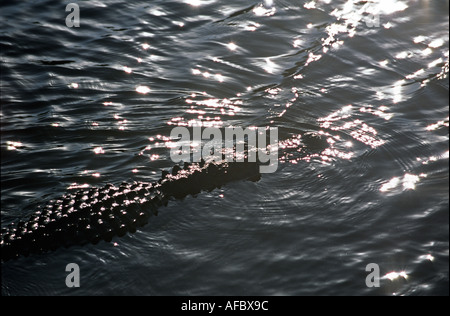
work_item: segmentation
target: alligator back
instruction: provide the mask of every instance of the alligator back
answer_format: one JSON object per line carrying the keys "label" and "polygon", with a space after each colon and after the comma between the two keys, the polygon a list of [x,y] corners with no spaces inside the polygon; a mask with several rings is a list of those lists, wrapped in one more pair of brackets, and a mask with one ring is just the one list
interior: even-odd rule
{"label": "alligator back", "polygon": [[82,190],[64,195],[59,199],[51,201],[43,207],[38,210],[26,221],[20,221],[2,229],[1,236],[1,260],[5,261],[25,255],[44,252],[62,247],[91,243],[95,244],[103,240],[109,242],[116,236],[124,236],[127,232],[134,233],[136,229],[148,223],[149,216],[156,215],[158,208],[167,204],[170,199],[182,199],[189,195],[195,195],[203,191],[209,191],[236,180],[245,180],[256,181],[260,179],[259,167],[257,163],[245,162],[224,162],[216,163],[212,162],[207,164],[203,162],[196,164],[186,164],[182,167],[176,165],[171,172],[163,172],[162,178],[154,183],[122,183],[119,187],[109,184],[100,188],[92,188],[88,190]]}

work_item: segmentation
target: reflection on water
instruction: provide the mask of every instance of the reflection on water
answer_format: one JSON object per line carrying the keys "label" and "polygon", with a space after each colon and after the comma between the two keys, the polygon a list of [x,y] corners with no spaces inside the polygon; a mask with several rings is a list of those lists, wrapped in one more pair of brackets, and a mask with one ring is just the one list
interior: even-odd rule
{"label": "reflection on water", "polygon": [[410,174],[406,174],[402,177],[404,178],[395,177],[393,178],[388,182],[384,184],[380,187],[380,191],[383,192],[387,192],[392,190],[396,188],[401,184],[403,190],[411,190],[415,189],[416,185],[416,183],[420,181],[420,178],[425,178],[427,174],[420,174],[419,176]]}
{"label": "reflection on water", "polygon": [[[2,264],[2,294],[73,294],[59,283],[60,266],[67,262],[82,262],[87,276],[83,294],[207,294],[211,295],[268,294],[381,294],[385,295],[448,294],[448,74],[449,68],[448,1],[394,0],[314,0],[301,2],[288,0],[241,1],[193,0],[88,2],[81,3],[81,28],[65,28],[61,10],[48,0],[40,0],[32,3],[2,4],[2,143],[2,226],[31,213],[38,206],[70,190],[79,190],[111,183],[158,180],[161,170],[170,168],[171,129],[176,126],[199,127],[255,126],[280,127],[279,171],[255,183],[237,182],[213,192],[169,203],[159,217],[135,234],[109,244],[103,243]],[[371,261],[381,266],[381,288],[365,288],[363,269]]]}

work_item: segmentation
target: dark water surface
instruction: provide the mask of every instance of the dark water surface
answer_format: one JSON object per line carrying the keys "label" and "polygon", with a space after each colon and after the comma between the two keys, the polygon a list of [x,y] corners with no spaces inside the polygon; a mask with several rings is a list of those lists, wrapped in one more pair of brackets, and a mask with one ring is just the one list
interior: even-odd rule
{"label": "dark water surface", "polygon": [[[280,164],[277,173],[264,175],[259,182],[235,182],[213,192],[172,202],[137,233],[94,245],[70,248],[2,263],[2,295],[343,295],[432,295],[449,293],[449,25],[449,0],[306,1],[278,0],[264,2],[228,0],[80,1],[81,27],[67,28],[65,6],[49,0],[1,1],[1,226],[30,215],[36,207],[65,193],[68,189],[124,182],[158,180],[161,170],[173,166],[166,141],[174,126],[190,126],[201,119],[203,126],[279,126]],[[306,157],[299,153],[298,135],[307,130],[325,135],[330,147],[319,155]],[[80,266],[81,288],[67,288],[65,266],[72,261]],[[380,268],[380,287],[366,287],[367,264],[376,263]]]}

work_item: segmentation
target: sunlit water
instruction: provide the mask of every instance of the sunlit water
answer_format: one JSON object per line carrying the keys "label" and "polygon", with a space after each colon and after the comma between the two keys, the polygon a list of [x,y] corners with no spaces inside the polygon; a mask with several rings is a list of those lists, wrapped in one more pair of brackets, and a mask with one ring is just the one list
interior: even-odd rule
{"label": "sunlit water", "polygon": [[[448,294],[449,284],[449,147],[448,80],[449,56],[449,0],[307,1],[282,0],[266,1],[171,0],[143,1],[80,1],[81,27],[67,28],[65,4],[45,1],[3,1],[1,5],[1,214],[2,226],[30,215],[37,206],[72,189],[129,181],[153,181],[159,178],[161,170],[173,166],[167,146],[171,129],[176,126],[267,126],[279,128],[280,164],[277,173],[264,175],[260,182],[235,182],[213,192],[172,202],[137,233],[105,243],[63,249],[2,264],[2,295],[91,295],[95,294],[164,295],[417,295]],[[299,135],[306,131],[322,133],[330,146],[319,154],[305,156]],[[72,262],[80,265],[81,288],[67,288],[65,266]],[[380,287],[366,287],[367,265],[374,262],[380,266]]]}

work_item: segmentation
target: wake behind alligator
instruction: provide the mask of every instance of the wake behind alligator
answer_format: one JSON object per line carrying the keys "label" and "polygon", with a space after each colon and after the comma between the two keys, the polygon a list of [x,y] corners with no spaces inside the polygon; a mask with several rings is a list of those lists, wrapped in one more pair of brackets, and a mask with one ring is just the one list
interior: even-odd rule
{"label": "wake behind alligator", "polygon": [[[157,214],[158,208],[168,203],[170,199],[182,199],[190,195],[196,196],[202,191],[211,191],[228,183],[239,180],[259,181],[261,177],[259,170],[259,164],[255,162],[213,162],[207,163],[203,161],[199,163],[186,163],[182,166],[175,165],[170,173],[164,171],[161,179],[153,183],[139,182],[131,183],[122,183],[119,187],[109,184],[100,188],[93,188],[63,195],[60,199],[50,201],[43,207],[39,209],[26,221],[22,220],[3,228],[1,234],[1,260],[4,262],[14,258],[47,252],[58,248],[91,243],[96,244],[102,240],[109,242],[116,236],[123,237],[127,232],[134,233],[138,228],[147,224],[150,217]],[[322,147],[323,141],[314,136],[307,138],[310,148]]]}

